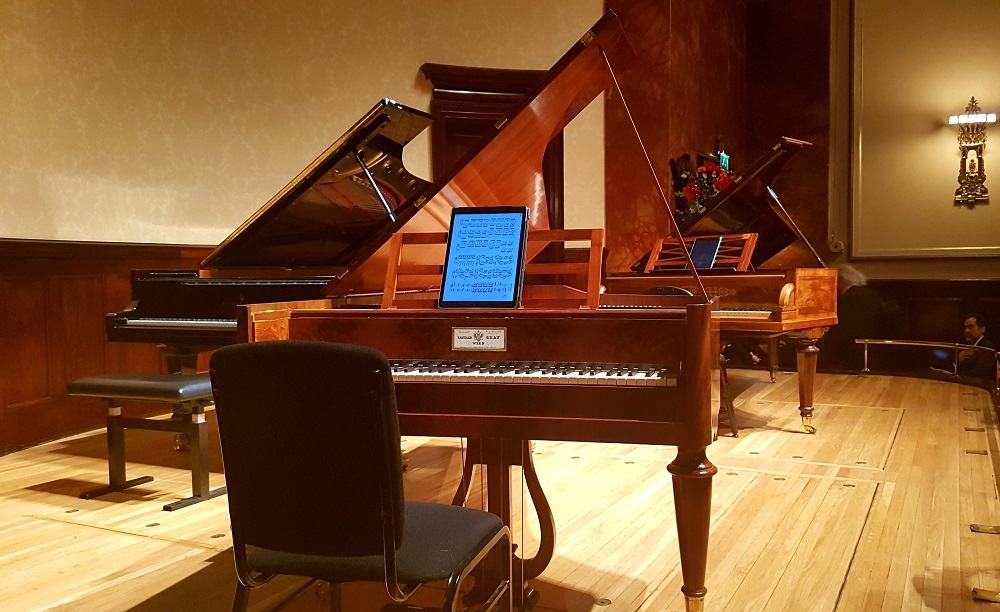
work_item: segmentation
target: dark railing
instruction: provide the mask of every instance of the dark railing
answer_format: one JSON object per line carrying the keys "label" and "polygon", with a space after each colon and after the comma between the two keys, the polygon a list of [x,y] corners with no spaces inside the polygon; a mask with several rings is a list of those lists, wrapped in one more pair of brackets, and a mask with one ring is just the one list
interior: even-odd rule
{"label": "dark railing", "polygon": [[972,345],[956,343],[948,343],[914,340],[868,339],[856,339],[855,343],[863,345],[864,353],[862,373],[869,373],[868,361],[870,345],[914,346],[949,350],[953,352],[952,364],[952,374],[958,376],[957,369],[959,353],[965,350],[971,350],[990,353],[997,363],[992,389],[996,392],[1000,391],[1000,352],[994,349]]}

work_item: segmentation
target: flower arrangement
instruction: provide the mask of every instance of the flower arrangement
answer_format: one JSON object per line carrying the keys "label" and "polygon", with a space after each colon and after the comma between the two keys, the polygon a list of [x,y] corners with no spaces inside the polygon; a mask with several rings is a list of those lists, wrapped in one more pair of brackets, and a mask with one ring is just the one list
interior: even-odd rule
{"label": "flower arrangement", "polygon": [[681,170],[675,182],[675,188],[679,185],[680,189],[675,191],[677,220],[681,222],[704,211],[708,202],[733,182],[733,176],[724,170],[716,163],[712,161],[707,161],[702,165],[697,167],[694,171],[686,170]]}

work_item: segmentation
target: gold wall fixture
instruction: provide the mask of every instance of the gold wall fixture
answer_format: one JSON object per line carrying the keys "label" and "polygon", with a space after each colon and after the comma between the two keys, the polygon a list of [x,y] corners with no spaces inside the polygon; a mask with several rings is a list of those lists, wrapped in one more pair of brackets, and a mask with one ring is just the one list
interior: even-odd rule
{"label": "gold wall fixture", "polygon": [[958,178],[959,187],[955,190],[955,205],[964,205],[972,208],[979,204],[985,204],[989,202],[988,190],[985,185],[984,151],[986,140],[986,124],[996,122],[996,114],[983,114],[977,102],[973,96],[963,114],[949,117],[949,125],[959,125],[958,140],[961,156]]}

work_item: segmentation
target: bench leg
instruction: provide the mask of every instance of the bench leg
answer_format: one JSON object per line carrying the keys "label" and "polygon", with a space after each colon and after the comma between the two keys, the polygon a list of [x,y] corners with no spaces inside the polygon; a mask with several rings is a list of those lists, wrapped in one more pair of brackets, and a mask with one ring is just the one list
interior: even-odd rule
{"label": "bench leg", "polygon": [[163,510],[171,511],[191,505],[195,503],[226,494],[226,486],[210,491],[209,474],[208,443],[208,430],[203,407],[197,407],[185,417],[184,424],[184,434],[189,438],[191,445],[189,452],[192,481],[192,496],[164,505]]}
{"label": "bench leg", "polygon": [[121,406],[111,402],[107,419],[107,436],[109,485],[83,492],[78,496],[82,499],[88,499],[123,490],[152,481],[154,477],[144,476],[130,480],[126,480],[125,445],[125,433]]}

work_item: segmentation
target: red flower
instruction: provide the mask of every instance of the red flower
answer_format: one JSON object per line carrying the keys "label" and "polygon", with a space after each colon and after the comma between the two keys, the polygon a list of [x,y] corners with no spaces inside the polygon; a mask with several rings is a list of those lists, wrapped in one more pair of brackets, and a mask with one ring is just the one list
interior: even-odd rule
{"label": "red flower", "polygon": [[709,161],[703,166],[699,167],[697,171],[701,173],[706,173],[718,172],[722,169],[716,163]]}
{"label": "red flower", "polygon": [[714,187],[715,192],[720,192],[732,183],[734,179],[731,176],[724,172],[720,172],[719,176],[713,187]]}
{"label": "red flower", "polygon": [[701,197],[702,193],[701,191],[695,183],[691,182],[686,185],[683,189],[683,195],[687,201],[696,201]]}

